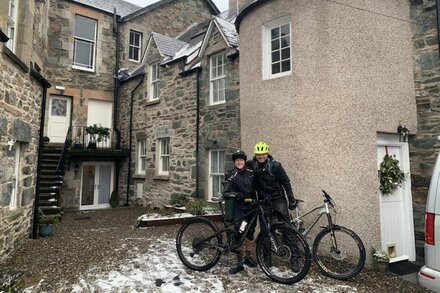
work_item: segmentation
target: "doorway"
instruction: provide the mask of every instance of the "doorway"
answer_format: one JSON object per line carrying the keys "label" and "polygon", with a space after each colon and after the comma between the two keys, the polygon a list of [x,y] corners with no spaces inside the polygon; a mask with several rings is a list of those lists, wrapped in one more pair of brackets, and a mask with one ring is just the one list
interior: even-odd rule
{"label": "doorway", "polygon": [[66,138],[67,132],[69,128],[70,124],[71,116],[71,97],[52,96],[51,94],[50,99],[49,109],[48,132],[48,137],[50,138],[50,142],[59,143],[64,143]]}
{"label": "doorway", "polygon": [[405,174],[405,179],[401,186],[391,194],[383,195],[379,192],[380,213],[381,241],[382,250],[390,254],[390,262],[405,260],[415,261],[415,246],[412,202],[411,183],[409,159],[409,148],[407,142],[399,142],[399,135],[379,134],[377,142],[377,166],[378,170],[383,159],[386,154],[393,156],[399,161],[400,168]]}
{"label": "doorway", "polygon": [[[87,126],[90,126],[96,124],[99,126],[106,127],[112,129],[112,119],[113,103],[108,101],[97,100],[89,99],[88,102],[88,107]],[[109,148],[111,145],[112,136],[107,140],[100,143],[100,147]],[[87,144],[90,137],[88,137]],[[110,136],[112,133],[110,131]]]}
{"label": "doorway", "polygon": [[111,194],[113,190],[113,182],[114,166],[112,162],[87,162],[82,165],[81,193],[80,200],[80,210],[97,209],[110,207],[109,203]]}

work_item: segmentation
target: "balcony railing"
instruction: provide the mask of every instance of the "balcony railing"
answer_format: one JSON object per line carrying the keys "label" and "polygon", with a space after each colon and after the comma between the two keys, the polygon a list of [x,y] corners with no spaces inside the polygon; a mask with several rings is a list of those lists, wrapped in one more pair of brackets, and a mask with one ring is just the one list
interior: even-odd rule
{"label": "balcony railing", "polygon": [[89,151],[98,150],[120,150],[124,148],[121,145],[121,134],[119,130],[115,129],[109,129],[109,137],[100,137],[96,134],[89,134],[86,130],[87,126],[72,126],[71,137],[72,144],[71,147],[72,150],[91,150]]}

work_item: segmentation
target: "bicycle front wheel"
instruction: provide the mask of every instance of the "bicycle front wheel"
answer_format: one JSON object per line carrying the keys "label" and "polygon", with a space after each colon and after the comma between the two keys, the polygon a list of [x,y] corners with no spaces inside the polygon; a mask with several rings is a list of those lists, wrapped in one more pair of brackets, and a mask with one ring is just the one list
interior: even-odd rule
{"label": "bicycle front wheel", "polygon": [[266,231],[259,235],[257,242],[257,259],[262,269],[267,276],[278,283],[289,284],[298,282],[304,278],[310,269],[311,263],[311,257],[309,245],[299,233],[290,226],[282,225],[277,225],[272,227],[270,233]]}
{"label": "bicycle front wheel", "polygon": [[217,248],[222,243],[220,234],[213,237],[210,237],[218,232],[218,228],[215,224],[208,220],[203,218],[197,218],[183,225],[178,232],[176,239],[176,247],[178,255],[184,265],[193,270],[200,271],[204,271],[213,267],[219,260],[221,253]]}
{"label": "bicycle front wheel", "polygon": [[349,229],[339,226],[334,226],[333,230],[328,228],[321,231],[317,236],[313,244],[313,257],[320,271],[325,275],[332,278],[342,280],[350,279],[359,273],[364,267],[366,256],[365,248],[359,236]]}

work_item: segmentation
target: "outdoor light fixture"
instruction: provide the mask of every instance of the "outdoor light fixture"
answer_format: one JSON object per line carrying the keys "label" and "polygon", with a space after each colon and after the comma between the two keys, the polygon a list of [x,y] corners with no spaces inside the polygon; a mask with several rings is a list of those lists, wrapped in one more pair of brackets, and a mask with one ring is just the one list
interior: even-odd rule
{"label": "outdoor light fixture", "polygon": [[407,142],[407,140],[409,136],[409,130],[404,126],[399,125],[397,129],[397,131],[399,134],[399,142]]}
{"label": "outdoor light fixture", "polygon": [[56,86],[55,88],[58,92],[58,93],[62,95],[63,93],[64,95],[65,87],[61,86]]}

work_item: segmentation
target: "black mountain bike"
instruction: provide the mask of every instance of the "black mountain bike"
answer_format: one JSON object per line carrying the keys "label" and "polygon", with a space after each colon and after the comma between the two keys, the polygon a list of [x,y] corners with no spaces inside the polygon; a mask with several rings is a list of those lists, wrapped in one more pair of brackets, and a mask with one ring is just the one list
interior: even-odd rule
{"label": "black mountain bike", "polygon": [[[352,278],[360,272],[363,268],[365,263],[366,255],[364,244],[358,235],[350,229],[334,224],[330,211],[330,208],[336,212],[335,203],[329,194],[322,190],[324,199],[324,204],[316,207],[309,211],[303,214],[300,213],[297,204],[296,211],[296,217],[292,217],[292,224],[305,238],[323,215],[326,215],[328,224],[322,228],[314,240],[312,251],[313,258],[322,274],[335,279],[344,280]],[[310,226],[304,227],[303,218],[315,212],[319,213]],[[298,200],[299,204],[304,201]]]}
{"label": "black mountain bike", "polygon": [[[303,279],[309,271],[311,264],[311,255],[308,243],[290,224],[280,223],[271,224],[272,210],[267,200],[251,200],[252,207],[250,211],[241,218],[231,223],[225,222],[223,217],[224,229],[220,229],[215,223],[203,217],[194,218],[183,224],[176,237],[176,246],[178,255],[184,265],[193,270],[200,271],[205,271],[216,265],[222,254],[237,253],[237,249],[242,245],[251,226],[259,219],[260,231],[256,241],[256,254],[258,262],[263,271],[268,277],[277,282],[287,284],[295,283]],[[240,238],[235,244],[234,229],[234,224],[242,223],[248,215],[252,217],[242,233]],[[299,270],[293,268],[293,262],[299,265]],[[224,217],[224,213],[220,198],[219,203]]]}

